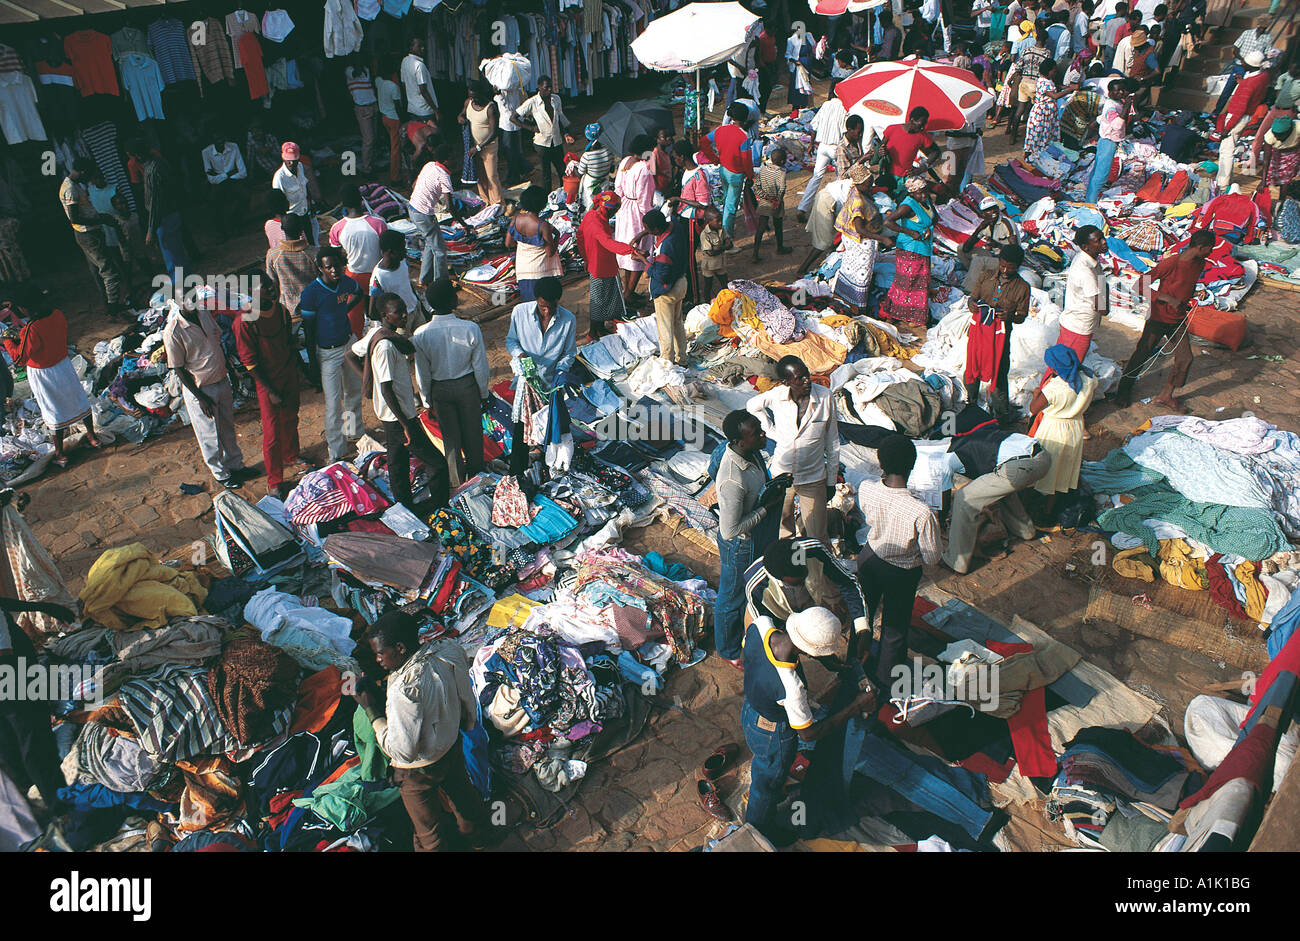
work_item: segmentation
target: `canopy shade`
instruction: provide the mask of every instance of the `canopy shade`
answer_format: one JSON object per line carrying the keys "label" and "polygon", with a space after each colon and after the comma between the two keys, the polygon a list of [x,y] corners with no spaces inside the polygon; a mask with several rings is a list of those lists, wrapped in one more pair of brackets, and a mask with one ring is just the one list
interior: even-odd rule
{"label": "canopy shade", "polygon": [[662,71],[687,72],[716,66],[740,55],[761,30],[761,19],[736,2],[694,2],[653,20],[630,45],[639,62],[651,69]]}

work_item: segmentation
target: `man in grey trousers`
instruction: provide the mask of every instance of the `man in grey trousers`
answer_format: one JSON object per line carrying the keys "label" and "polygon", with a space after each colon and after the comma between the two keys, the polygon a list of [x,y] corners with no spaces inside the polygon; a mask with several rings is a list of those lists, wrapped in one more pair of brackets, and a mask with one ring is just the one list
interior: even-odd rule
{"label": "man in grey trousers", "polygon": [[942,557],[943,563],[961,575],[968,572],[976,546],[979,516],[986,508],[996,505],[1008,533],[1024,540],[1033,539],[1037,531],[1016,493],[1031,487],[1049,472],[1052,457],[1034,438],[1001,430],[993,416],[976,406],[968,405],[956,418],[956,427],[949,450],[960,460],[965,475],[972,480],[954,494],[947,548]]}
{"label": "man in grey trousers", "polygon": [[486,351],[479,325],[456,316],[457,294],[451,281],[444,277],[429,284],[425,295],[432,319],[414,332],[416,375],[421,396],[439,424],[454,489],[484,469],[482,415],[486,413],[490,373]]}

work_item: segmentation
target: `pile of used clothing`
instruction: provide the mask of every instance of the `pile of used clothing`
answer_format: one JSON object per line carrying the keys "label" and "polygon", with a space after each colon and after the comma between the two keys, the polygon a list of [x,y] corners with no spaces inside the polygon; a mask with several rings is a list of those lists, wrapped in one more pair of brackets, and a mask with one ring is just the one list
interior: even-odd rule
{"label": "pile of used clothing", "polygon": [[1300,483],[1300,438],[1252,416],[1220,421],[1173,415],[1157,416],[1100,462],[1084,462],[1080,476],[1104,508],[1097,521],[1118,551],[1111,565],[1121,575],[1150,582],[1158,576],[1173,585],[1207,592],[1236,619],[1256,621],[1266,630],[1289,604],[1300,575],[1294,544],[1300,537],[1300,504],[1296,497]]}
{"label": "pile of used clothing", "polygon": [[[409,826],[370,723],[344,691],[344,680],[377,670],[359,635],[385,612],[401,609],[419,619],[421,643],[453,643],[465,648],[483,721],[462,742],[472,779],[485,799],[494,793],[519,800],[538,823],[551,824],[579,786],[587,766],[641,734],[667,670],[695,665],[713,594],[703,579],[655,554],[642,558],[615,547],[624,526],[647,522],[661,504],[638,479],[584,449],[570,473],[535,485],[485,472],[464,484],[447,505],[420,517],[391,501],[387,467],[373,452],[305,476],[283,502],[267,496],[256,506],[234,494],[223,495],[215,540],[223,567],[163,564],[139,544],[106,551],[90,569],[81,597],[86,619],[80,629],[47,640],[42,658],[81,669],[81,680],[59,706],[56,734],[68,787],[59,793],[70,805],[30,845],[35,849],[117,848],[131,831],[148,829],[152,849],[373,850],[409,847]],[[414,468],[417,494],[428,471]]]}

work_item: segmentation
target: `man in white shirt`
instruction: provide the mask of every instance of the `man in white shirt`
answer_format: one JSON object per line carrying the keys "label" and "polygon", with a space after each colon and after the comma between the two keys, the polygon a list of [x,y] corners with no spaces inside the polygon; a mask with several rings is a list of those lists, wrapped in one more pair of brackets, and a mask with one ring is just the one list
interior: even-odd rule
{"label": "man in white shirt", "polygon": [[431,75],[424,60],[425,44],[422,38],[417,37],[412,39],[408,55],[404,58],[401,68],[401,78],[405,87],[408,117],[413,120],[438,122],[438,102],[432,87]]}
{"label": "man in white shirt", "polygon": [[388,228],[383,219],[365,213],[365,205],[359,188],[355,185],[346,185],[341,194],[341,202],[345,211],[345,217],[337,222],[329,231],[329,243],[343,248],[347,259],[346,274],[356,280],[363,294],[368,294],[371,274],[380,257],[380,236]]}
{"label": "man in white shirt", "polygon": [[836,156],[836,149],[845,131],[847,113],[842,102],[832,94],[817,112],[811,127],[817,147],[814,171],[807,183],[797,208],[797,219],[802,224],[806,223],[808,211],[812,206],[828,168]]}
{"label": "man in white shirt", "polygon": [[[1067,272],[1067,281],[1064,307],[1059,322],[1059,332],[1056,343],[1068,346],[1078,355],[1080,363],[1086,358],[1093,335],[1102,317],[1108,310],[1108,296],[1105,275],[1097,259],[1107,248],[1105,239],[1097,226],[1085,225],[1076,232],[1074,240],[1080,250],[1073,260]],[[1044,379],[1050,378],[1050,371]]]}
{"label": "man in white shirt", "polygon": [[429,286],[425,296],[432,314],[430,321],[419,328],[413,336],[417,380],[421,397],[438,422],[450,468],[452,488],[457,487],[483,470],[485,462],[483,446],[482,419],[489,396],[490,369],[481,331],[478,324],[456,317],[457,294],[450,280],[443,277]]}
{"label": "man in white shirt", "polygon": [[797,356],[785,356],[777,363],[776,370],[780,385],[749,400],[745,409],[758,417],[766,434],[776,442],[776,451],[770,466],[774,475],[793,473],[794,485],[787,493],[781,517],[781,536],[794,535],[794,499],[798,496],[804,533],[829,546],[827,532],[827,488],[838,476],[839,435],[835,409],[829,388],[812,383],[809,369]]}
{"label": "man in white shirt", "polygon": [[374,411],[384,430],[390,486],[394,501],[414,511],[410,474],[410,457],[413,452],[430,471],[430,500],[437,506],[446,506],[450,496],[447,461],[430,440],[420,421],[411,377],[409,356],[414,352],[412,341],[398,334],[406,322],[405,304],[395,294],[381,296],[378,303],[383,320],[369,322],[370,328],[364,337],[352,344],[347,359],[349,366],[363,374],[363,393],[371,399]]}
{"label": "man in white shirt", "polygon": [[215,139],[213,143],[203,149],[202,154],[203,167],[212,191],[216,231],[223,239],[231,235],[236,214],[244,207],[246,201],[240,181],[247,180],[247,172],[239,147],[233,142]]}
{"label": "man in white shirt", "polygon": [[533,143],[540,160],[544,187],[548,194],[551,190],[552,166],[562,178],[564,171],[562,144],[573,143],[574,137],[564,132],[570,122],[564,112],[559,96],[553,93],[551,79],[544,76],[538,80],[538,93],[528,99],[515,111],[514,122],[522,127],[535,129]]}
{"label": "man in white shirt", "polygon": [[309,244],[316,245],[319,233],[319,224],[311,212],[311,200],[309,190],[309,181],[306,171],[301,162],[299,145],[290,141],[282,144],[281,153],[283,162],[272,177],[271,187],[284,193],[289,204],[288,213],[299,217],[303,224],[303,232]]}

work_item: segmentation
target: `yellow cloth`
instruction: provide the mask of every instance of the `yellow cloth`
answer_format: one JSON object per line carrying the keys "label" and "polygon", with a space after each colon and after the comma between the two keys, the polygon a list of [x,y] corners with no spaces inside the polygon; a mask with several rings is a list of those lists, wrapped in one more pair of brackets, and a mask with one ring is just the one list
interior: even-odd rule
{"label": "yellow cloth", "polygon": [[515,593],[503,598],[495,603],[489,613],[487,623],[489,627],[496,629],[522,626],[530,613],[539,604],[522,595]]}
{"label": "yellow cloth", "polygon": [[749,339],[750,344],[774,361],[779,361],[783,356],[794,355],[800,358],[813,376],[829,374],[845,362],[849,349],[834,341],[813,332],[806,333],[804,339],[784,344],[774,342],[766,329],[760,326]]}
{"label": "yellow cloth", "polygon": [[1184,202],[1168,207],[1165,211],[1166,218],[1181,218],[1190,215],[1198,208],[1196,203],[1192,202]]}
{"label": "yellow cloth", "polygon": [[742,306],[741,320],[756,327],[762,327],[757,317],[756,305],[753,300],[727,287],[719,292],[711,304],[709,311],[709,318],[719,326],[719,335],[730,338],[736,336],[736,332],[732,325],[734,314],[734,302],[739,298]]}
{"label": "yellow cloth", "polygon": [[759,392],[765,392],[779,384],[774,378],[762,376],[754,376],[754,388]]}
{"label": "yellow cloth", "polygon": [[1152,558],[1144,546],[1138,546],[1118,552],[1112,562],[1112,568],[1119,574],[1128,578],[1136,578],[1148,582],[1154,582],[1154,574],[1155,566]]}
{"label": "yellow cloth", "polygon": [[880,356],[890,356],[904,360],[911,359],[921,348],[904,346],[897,341],[886,331],[872,324],[864,324],[867,330],[875,342]]}
{"label": "yellow cloth", "polygon": [[1243,606],[1250,618],[1257,621],[1261,620],[1266,600],[1266,591],[1257,577],[1257,565],[1252,562],[1246,561],[1239,564],[1235,570],[1235,575],[1242,584],[1246,594],[1246,601]]}
{"label": "yellow cloth", "polygon": [[1159,567],[1162,578],[1174,586],[1196,591],[1209,590],[1209,582],[1204,560],[1196,556],[1186,541],[1180,538],[1176,539],[1161,540],[1159,553],[1160,563]]}
{"label": "yellow cloth", "polygon": [[161,627],[174,617],[188,617],[198,614],[198,606],[206,599],[207,593],[193,572],[183,572],[158,562],[144,546],[137,543],[106,551],[92,565],[80,596],[85,608],[85,615],[104,627],[116,630],[129,630]]}

